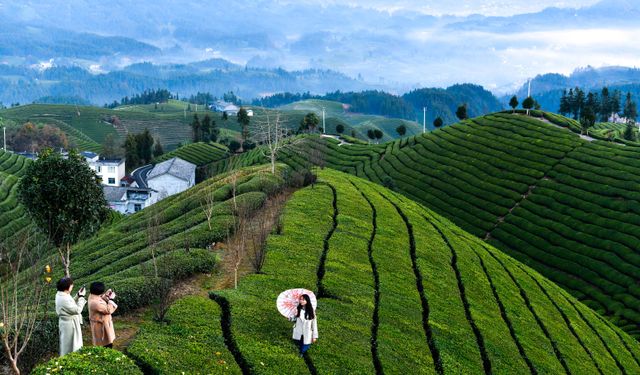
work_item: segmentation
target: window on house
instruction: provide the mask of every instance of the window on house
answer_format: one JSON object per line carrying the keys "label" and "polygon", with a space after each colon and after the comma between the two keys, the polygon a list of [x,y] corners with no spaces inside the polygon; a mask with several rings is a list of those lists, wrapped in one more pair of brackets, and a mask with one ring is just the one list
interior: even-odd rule
{"label": "window on house", "polygon": [[108,184],[112,185],[115,184],[115,178],[108,178]]}
{"label": "window on house", "polygon": [[134,211],[137,212],[141,210],[142,209],[141,204],[134,204]]}
{"label": "window on house", "polygon": [[100,173],[101,173],[101,166],[97,166],[96,169],[97,172]]}
{"label": "window on house", "polygon": [[108,173],[115,173],[116,169],[114,166],[109,166],[108,169]]}

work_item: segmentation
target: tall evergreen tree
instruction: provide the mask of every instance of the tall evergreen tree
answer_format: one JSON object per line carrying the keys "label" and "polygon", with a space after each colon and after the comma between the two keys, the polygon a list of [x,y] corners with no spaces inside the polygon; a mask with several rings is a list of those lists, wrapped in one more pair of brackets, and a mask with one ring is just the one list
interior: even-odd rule
{"label": "tall evergreen tree", "polygon": [[599,97],[597,93],[589,92],[587,95],[585,103],[585,108],[590,108],[594,116],[599,113],[600,113],[600,101]]}
{"label": "tall evergreen tree", "polygon": [[[562,94],[560,101],[559,113],[565,116],[571,112],[571,109],[569,99],[566,89],[565,89]],[[572,96],[572,92],[571,90],[571,94]]]}
{"label": "tall evergreen tree", "polygon": [[596,114],[591,106],[585,106],[585,107],[581,114],[580,124],[581,126],[581,134],[585,134],[588,135],[589,129],[595,125],[596,118]]}
{"label": "tall evergreen tree", "polygon": [[608,87],[604,86],[602,89],[600,97],[600,122],[607,122],[612,111],[611,108],[611,100],[609,92]]}
{"label": "tall evergreen tree", "polygon": [[191,124],[192,132],[192,138],[193,142],[199,142],[201,139],[201,124],[198,116],[197,113],[196,113]]}
{"label": "tall evergreen tree", "polygon": [[217,126],[215,119],[211,119],[210,127],[210,131],[209,140],[213,142],[215,142],[217,141],[219,136],[220,130]]}
{"label": "tall evergreen tree", "polygon": [[201,122],[201,140],[206,141],[210,140],[211,124],[211,117],[207,114],[206,113]]}
{"label": "tall evergreen tree", "polygon": [[468,118],[467,110],[467,106],[466,103],[459,106],[458,107],[456,111],[456,115],[460,121]]}
{"label": "tall evergreen tree", "polygon": [[137,140],[134,134],[129,133],[126,138],[124,142],[123,147],[125,154],[126,164],[127,170],[132,170],[136,167],[140,165],[138,154]]}
{"label": "tall evergreen tree", "polygon": [[[248,139],[249,134],[248,130],[248,126],[250,122],[250,118],[248,115],[248,113],[245,108],[241,107],[238,112],[237,116],[237,120],[238,122],[241,126],[241,130],[242,140],[245,141]],[[230,94],[233,95],[232,91]]]}
{"label": "tall evergreen tree", "polygon": [[574,100],[572,104],[572,108],[573,118],[577,120],[578,120],[585,103],[585,96],[584,91],[583,91],[578,87],[576,87],[575,92]]}
{"label": "tall evergreen tree", "polygon": [[626,96],[626,97],[623,114],[624,117],[627,118],[627,121],[633,124],[635,124],[638,113],[637,112],[637,107],[636,103],[632,100],[632,96],[630,92],[628,92]]}
{"label": "tall evergreen tree", "polygon": [[615,113],[617,114],[621,112],[621,105],[622,101],[621,97],[622,93],[618,90],[614,90],[613,95],[611,95],[610,105],[610,109],[611,113]]}
{"label": "tall evergreen tree", "polygon": [[509,103],[509,105],[512,109],[514,114],[515,112],[515,110],[519,103],[516,95],[513,95],[510,100]]}
{"label": "tall evergreen tree", "polygon": [[142,133],[136,134],[136,146],[138,158],[140,164],[146,164],[151,162],[152,158],[152,152],[154,140],[151,134],[146,127]]}
{"label": "tall evergreen tree", "polygon": [[623,138],[630,141],[636,141],[635,126],[631,121],[628,121],[625,130],[623,134]]}
{"label": "tall evergreen tree", "polygon": [[527,97],[522,103],[522,107],[527,110],[527,115],[529,115],[530,110],[534,107],[535,103],[535,100],[531,97]]}

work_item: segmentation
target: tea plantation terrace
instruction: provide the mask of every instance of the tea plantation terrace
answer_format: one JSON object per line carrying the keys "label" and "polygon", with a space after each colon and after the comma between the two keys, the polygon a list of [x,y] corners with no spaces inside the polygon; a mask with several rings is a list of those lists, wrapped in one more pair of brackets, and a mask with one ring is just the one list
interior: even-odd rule
{"label": "tea plantation terrace", "polygon": [[[326,166],[391,187],[411,199],[423,204],[466,230],[537,270],[636,337],[640,337],[640,255],[637,250],[640,238],[640,148],[630,145],[625,146],[596,140],[591,143],[560,127],[576,128],[575,121],[550,113],[540,114],[544,121],[520,114],[498,113],[472,119],[435,131],[379,145],[339,145],[338,141],[330,138],[308,137],[304,146],[281,153],[280,160],[296,168],[308,168],[311,152],[323,154]],[[226,170],[231,165],[248,165],[265,161],[255,149],[248,154],[214,163],[208,168],[211,175]]]}
{"label": "tea plantation terrace", "polygon": [[[263,272],[243,277],[237,290],[214,291],[210,295],[216,304],[207,304],[198,297],[188,297],[172,306],[169,324],[148,323],[126,351],[149,373],[182,372],[271,374],[402,373],[446,374],[453,373],[480,374],[534,374],[541,373],[604,374],[640,372],[640,344],[540,274],[478,238],[468,234],[435,212],[381,186],[335,170],[326,169],[319,174],[319,183],[296,192],[286,205],[281,234],[272,233],[267,240],[267,257]],[[290,338],[291,325],[275,308],[277,293],[292,287],[305,287],[318,294],[319,339],[305,358],[299,358]]]}

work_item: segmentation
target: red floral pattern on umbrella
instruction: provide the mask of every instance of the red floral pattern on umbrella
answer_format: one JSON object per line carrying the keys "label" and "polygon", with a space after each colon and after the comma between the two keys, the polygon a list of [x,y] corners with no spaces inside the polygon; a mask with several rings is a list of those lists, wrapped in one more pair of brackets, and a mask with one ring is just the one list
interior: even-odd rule
{"label": "red floral pattern on umbrella", "polygon": [[315,294],[311,291],[303,288],[296,288],[287,290],[279,294],[276,302],[278,311],[287,318],[294,317],[297,313],[297,308],[299,301],[301,295],[306,294],[310,297],[311,303],[315,311],[317,306],[317,302]]}

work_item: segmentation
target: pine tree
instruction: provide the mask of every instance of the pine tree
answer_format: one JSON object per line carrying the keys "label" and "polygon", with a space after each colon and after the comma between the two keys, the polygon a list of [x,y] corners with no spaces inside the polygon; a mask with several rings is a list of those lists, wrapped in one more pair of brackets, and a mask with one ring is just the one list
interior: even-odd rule
{"label": "pine tree", "polygon": [[607,122],[611,113],[611,101],[609,92],[608,87],[603,87],[601,92],[600,99],[600,122]]}
{"label": "pine tree", "polygon": [[199,142],[201,139],[201,124],[199,119],[197,113],[196,113],[191,124],[192,132],[192,136],[193,142]]}
{"label": "pine tree", "polygon": [[594,111],[592,107],[588,106],[585,106],[584,110],[582,112],[580,121],[581,129],[581,134],[585,134],[588,135],[589,129],[590,128],[595,125],[596,117],[595,111]]}
{"label": "pine tree", "polygon": [[530,111],[534,106],[535,105],[535,101],[532,97],[528,97],[522,102],[522,106],[525,110],[526,108],[526,114],[529,115]]}
{"label": "pine tree", "polygon": [[618,90],[614,90],[613,95],[611,95],[610,105],[610,109],[611,113],[616,113],[616,114],[620,113],[621,109],[621,92]]}
{"label": "pine tree", "polygon": [[630,92],[628,92],[626,96],[625,104],[623,114],[623,116],[628,120],[626,121],[632,123],[630,124],[635,124],[637,116],[637,107],[636,103],[632,100],[632,96]]}
{"label": "pine tree", "polygon": [[635,128],[634,124],[630,121],[628,121],[625,130],[623,134],[624,139],[631,141],[636,141]]}
{"label": "pine tree", "polygon": [[[238,112],[237,116],[237,120],[238,122],[241,126],[241,130],[242,140],[245,141],[247,140],[249,136],[248,127],[250,120],[248,113],[243,107],[241,107]],[[233,95],[232,91],[231,93],[230,91],[229,95]]]}
{"label": "pine tree", "polygon": [[515,110],[519,103],[516,95],[513,95],[509,102],[509,106],[512,107],[513,113],[515,113]]}
{"label": "pine tree", "polygon": [[458,107],[456,111],[456,116],[461,120],[467,119],[468,115],[467,114],[467,107],[466,103],[459,106]]}
{"label": "pine tree", "polygon": [[206,141],[210,139],[211,125],[211,117],[207,114],[206,113],[201,123],[201,140]]}
{"label": "pine tree", "polygon": [[560,104],[559,113],[565,116],[571,112],[571,110],[569,100],[566,89],[564,90],[560,100]]}

